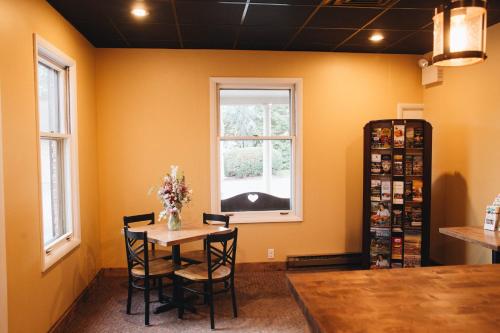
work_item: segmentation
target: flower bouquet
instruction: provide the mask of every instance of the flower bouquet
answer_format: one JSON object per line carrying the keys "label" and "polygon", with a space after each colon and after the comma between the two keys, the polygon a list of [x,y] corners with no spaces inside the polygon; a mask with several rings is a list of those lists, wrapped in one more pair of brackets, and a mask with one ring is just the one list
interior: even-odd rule
{"label": "flower bouquet", "polygon": [[178,166],[171,166],[171,172],[164,177],[162,182],[158,189],[158,196],[163,206],[163,210],[159,213],[159,220],[168,219],[167,225],[169,230],[179,230],[181,227],[181,216],[180,216],[183,206],[191,201],[192,190],[188,188],[185,182],[185,177],[182,172],[178,170]]}

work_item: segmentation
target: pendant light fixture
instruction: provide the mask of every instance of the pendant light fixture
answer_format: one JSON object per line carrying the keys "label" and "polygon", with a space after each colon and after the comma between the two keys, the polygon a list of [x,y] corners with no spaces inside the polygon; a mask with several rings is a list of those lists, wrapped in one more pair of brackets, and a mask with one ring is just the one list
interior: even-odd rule
{"label": "pendant light fixture", "polygon": [[434,32],[433,55],[432,61],[434,65],[441,66],[462,66],[469,65],[484,61],[486,58],[486,0],[447,0],[446,3],[437,8],[433,17],[434,25]]}

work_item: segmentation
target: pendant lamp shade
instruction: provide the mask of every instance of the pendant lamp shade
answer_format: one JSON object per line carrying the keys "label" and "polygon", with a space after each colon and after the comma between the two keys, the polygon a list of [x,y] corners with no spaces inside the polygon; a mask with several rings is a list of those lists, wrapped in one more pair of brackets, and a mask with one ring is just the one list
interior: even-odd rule
{"label": "pendant lamp shade", "polygon": [[460,66],[469,65],[484,61],[486,58],[486,0],[452,0],[437,8],[433,17],[434,25],[433,64],[439,66]]}

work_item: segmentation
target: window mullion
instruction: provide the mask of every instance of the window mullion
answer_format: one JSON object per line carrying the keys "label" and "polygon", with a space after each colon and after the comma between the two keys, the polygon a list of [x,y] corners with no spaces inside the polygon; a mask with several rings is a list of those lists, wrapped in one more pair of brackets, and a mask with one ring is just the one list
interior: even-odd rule
{"label": "window mullion", "polygon": [[40,132],[40,138],[45,139],[69,139],[70,137],[70,135],[69,134],[61,133],[43,132]]}

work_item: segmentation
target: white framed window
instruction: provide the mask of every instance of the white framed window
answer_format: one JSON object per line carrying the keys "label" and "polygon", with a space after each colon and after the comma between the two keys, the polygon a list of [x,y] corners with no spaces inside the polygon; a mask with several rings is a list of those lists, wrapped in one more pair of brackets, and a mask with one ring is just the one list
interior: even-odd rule
{"label": "white framed window", "polygon": [[42,263],[42,271],[46,270],[74,248],[80,244],[79,200],[76,110],[76,62],[70,58],[39,36],[35,34],[35,63],[37,102],[37,111],[39,142],[39,170],[40,188]]}
{"label": "white framed window", "polygon": [[211,206],[212,212],[231,215],[231,223],[288,222],[298,222],[302,220],[302,79],[290,78],[210,78],[211,118]]}

